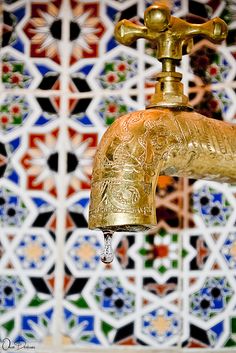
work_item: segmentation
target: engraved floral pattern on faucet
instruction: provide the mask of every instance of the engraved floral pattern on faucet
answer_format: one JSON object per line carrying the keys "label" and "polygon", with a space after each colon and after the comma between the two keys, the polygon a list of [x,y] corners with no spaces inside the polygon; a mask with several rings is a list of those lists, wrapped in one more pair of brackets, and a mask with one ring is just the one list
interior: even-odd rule
{"label": "engraved floral pattern on faucet", "polygon": [[[155,187],[157,175],[161,173],[169,175],[183,175],[191,177],[197,177],[224,178],[225,170],[234,179],[235,171],[229,158],[229,152],[234,150],[235,143],[233,137],[234,128],[229,124],[224,125],[225,132],[218,133],[221,123],[217,121],[211,122],[205,117],[193,112],[190,122],[188,112],[164,112],[160,109],[150,109],[145,115],[143,110],[132,114],[132,119],[129,114],[117,119],[105,135],[101,142],[94,170],[94,181],[99,183],[93,185],[101,199],[95,195],[99,206],[93,201],[94,190],[92,194],[92,210],[90,214],[92,218],[92,212],[97,215],[97,219],[102,219],[102,215],[106,215],[106,222],[109,222],[111,212],[129,214],[129,218],[124,221],[133,224],[137,223],[136,217],[150,215],[150,220],[144,220],[153,225],[155,215],[152,207],[153,199],[152,191]],[[138,189],[140,200],[134,203],[132,197],[127,197],[124,189],[131,186]],[[145,192],[143,187],[144,183],[148,184],[149,193]],[[206,157],[215,163],[205,163]],[[224,138],[228,133],[228,140]],[[98,191],[101,186],[103,191]],[[202,167],[199,169],[199,162]],[[109,178],[109,182],[105,181]]]}
{"label": "engraved floral pattern on faucet", "polygon": [[129,209],[133,204],[133,206],[137,204],[140,199],[140,195],[139,190],[132,185],[128,185],[128,182],[125,189],[122,184],[118,182],[119,183],[113,183],[112,186],[109,191],[109,194],[111,201],[114,205],[123,209],[128,207]]}

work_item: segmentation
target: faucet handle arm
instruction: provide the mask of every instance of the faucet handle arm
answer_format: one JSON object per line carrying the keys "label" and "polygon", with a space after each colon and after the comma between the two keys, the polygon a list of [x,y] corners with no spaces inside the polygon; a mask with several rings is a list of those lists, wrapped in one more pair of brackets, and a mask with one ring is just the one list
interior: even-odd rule
{"label": "faucet handle arm", "polygon": [[137,25],[132,22],[128,20],[125,19],[118,22],[115,27],[115,37],[118,42],[124,45],[129,46],[138,39],[142,38],[146,38],[147,40],[147,28],[144,26]]}
{"label": "faucet handle arm", "polygon": [[214,43],[219,43],[226,39],[228,31],[227,30],[227,26],[225,22],[221,19],[217,17],[202,24],[194,24],[183,21],[187,24],[185,31],[183,31],[182,36],[185,37],[192,38],[197,35],[200,35],[205,37],[209,40]]}
{"label": "faucet handle arm", "polygon": [[183,54],[185,54],[186,46],[188,54],[192,46],[194,36],[201,35],[207,38],[214,43],[219,43],[225,39],[227,35],[227,25],[223,20],[217,17],[202,24],[193,24],[179,18],[171,16],[170,8],[168,7],[167,2],[161,1],[159,3],[155,3],[146,9],[144,16],[144,24],[143,26],[135,24],[128,20],[123,20],[117,23],[115,30],[115,37],[118,42],[125,45],[130,45],[139,38],[144,38],[155,44],[157,48],[157,58],[159,59],[168,58],[177,60],[181,60]]}

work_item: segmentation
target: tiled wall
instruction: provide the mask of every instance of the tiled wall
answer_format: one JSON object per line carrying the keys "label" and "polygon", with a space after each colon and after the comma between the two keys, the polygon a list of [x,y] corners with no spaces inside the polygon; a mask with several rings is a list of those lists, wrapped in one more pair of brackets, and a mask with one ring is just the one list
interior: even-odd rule
{"label": "tiled wall", "polygon": [[[158,228],[150,234],[116,234],[114,241],[116,257],[112,265],[106,267],[99,259],[102,243],[101,233],[87,230],[88,207],[92,161],[99,139],[116,117],[129,111],[143,109],[153,90],[153,77],[160,68],[152,48],[141,40],[131,49],[118,45],[113,38],[114,23],[121,18],[130,18],[137,22],[142,20],[145,7],[152,2],[143,0],[69,0],[4,0],[3,5],[3,36],[1,52],[0,139],[0,172],[8,159],[5,175],[0,182],[0,337],[6,345],[11,341],[13,352],[19,340],[36,347],[31,351],[48,352],[77,351],[76,347],[105,347],[127,345],[133,348],[179,349],[236,348],[236,188],[227,184],[163,177],[159,178],[156,201]],[[196,109],[209,117],[234,122],[236,109],[235,81],[236,69],[236,42],[235,1],[205,0],[191,1],[173,1],[173,11],[176,16],[202,22],[197,16],[208,18],[218,15],[227,21],[230,31],[226,43],[216,46],[198,37],[192,56],[184,57],[179,71],[183,72],[186,88]]]}

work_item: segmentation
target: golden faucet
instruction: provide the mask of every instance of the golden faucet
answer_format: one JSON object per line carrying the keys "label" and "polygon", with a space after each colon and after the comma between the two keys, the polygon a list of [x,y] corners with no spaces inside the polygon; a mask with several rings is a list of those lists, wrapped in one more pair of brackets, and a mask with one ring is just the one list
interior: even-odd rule
{"label": "golden faucet", "polygon": [[144,110],[130,113],[118,118],[105,133],[100,143],[95,157],[91,190],[91,199],[89,215],[89,228],[107,231],[138,231],[147,229],[156,224],[155,193],[158,175],[180,176],[225,182],[236,182],[236,126],[232,124],[207,118],[194,111],[188,102],[188,98],[184,95],[181,81],[182,75],[174,70],[176,65],[180,62],[182,55],[190,52],[193,44],[193,37],[197,35],[203,36],[215,43],[219,43],[227,37],[227,27],[224,21],[219,18],[215,18],[203,24],[193,24],[171,16],[170,9],[164,2],[160,1],[155,3],[145,11],[143,27],[126,20],[120,21],[115,28],[115,37],[122,44],[129,45],[139,38],[144,38],[154,43],[157,48],[157,57],[162,63],[162,72],[157,75],[157,84],[150,105]]}

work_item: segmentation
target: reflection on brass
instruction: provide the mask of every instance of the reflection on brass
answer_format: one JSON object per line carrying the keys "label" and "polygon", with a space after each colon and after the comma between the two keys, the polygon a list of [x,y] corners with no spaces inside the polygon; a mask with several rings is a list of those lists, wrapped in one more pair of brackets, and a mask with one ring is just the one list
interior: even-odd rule
{"label": "reflection on brass", "polygon": [[146,38],[157,45],[157,56],[162,62],[163,71],[158,76],[157,87],[150,106],[145,110],[128,114],[117,119],[106,132],[101,141],[95,157],[91,193],[91,199],[89,215],[89,228],[116,231],[138,231],[146,229],[156,224],[155,193],[158,175],[182,176],[226,182],[236,182],[236,126],[232,124],[209,119],[193,111],[188,105],[188,98],[184,96],[181,81],[181,74],[175,71],[175,66],[181,58],[182,52],[188,52],[192,45],[192,36],[200,34],[206,36],[214,42],[219,42],[225,38],[227,31],[225,23],[221,20],[216,18],[201,25],[194,25],[177,18],[171,17],[169,8],[162,2],[146,9],[144,26],[139,26],[125,20],[118,23],[115,30],[117,40],[124,44],[129,45],[138,38]]}

